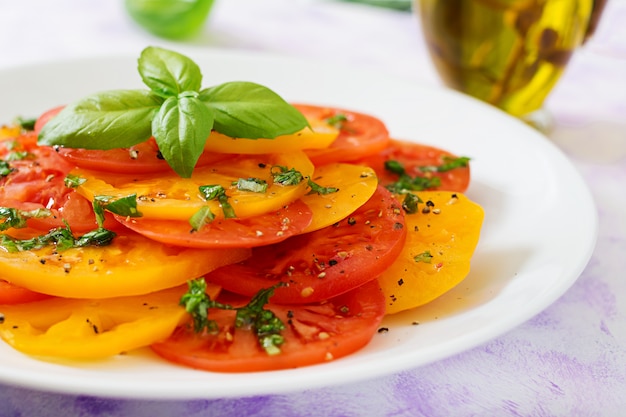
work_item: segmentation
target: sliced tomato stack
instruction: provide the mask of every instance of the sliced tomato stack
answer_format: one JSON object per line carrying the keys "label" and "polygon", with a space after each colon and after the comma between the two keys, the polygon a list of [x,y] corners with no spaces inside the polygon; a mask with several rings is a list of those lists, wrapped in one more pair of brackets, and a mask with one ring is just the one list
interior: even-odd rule
{"label": "sliced tomato stack", "polygon": [[[387,310],[400,311],[443,293],[465,276],[465,264],[452,272],[444,284],[426,287],[429,295],[416,299],[402,289],[386,271],[414,270],[415,254],[407,253],[407,233],[415,243],[415,231],[428,220],[406,216],[402,198],[389,191],[395,175],[388,172],[384,161],[398,160],[410,176],[423,172],[419,167],[441,165],[444,157],[454,157],[443,150],[391,140],[383,122],[373,116],[347,110],[299,104],[311,127],[274,140],[229,138],[213,132],[191,178],[179,178],[161,158],[153,139],[129,149],[97,150],[48,148],[36,146],[36,133],[60,108],[44,113],[35,126],[35,132],[4,139],[0,153],[8,168],[0,187],[0,206],[24,210],[49,209],[53,216],[29,216],[26,228],[4,228],[2,239],[33,239],[55,227],[68,227],[77,234],[93,230],[96,224],[92,202],[102,196],[113,200],[135,195],[139,217],[108,213],[103,226],[117,233],[109,246],[74,247],[63,251],[50,245],[17,252],[0,250],[0,318],[0,335],[20,351],[43,356],[102,357],[149,344],[160,356],[185,365],[214,371],[239,372],[291,368],[332,360],[354,352],[369,342]],[[243,305],[265,288],[275,289],[267,307],[285,323],[280,355],[267,355],[250,329],[233,328],[234,308],[208,310],[217,327],[212,331],[193,332],[189,317],[178,303],[188,281],[201,277],[209,284],[211,297],[232,306]],[[468,187],[469,167],[432,174],[441,177],[437,204]],[[468,230],[444,216],[435,228],[441,233],[450,225],[477,238],[477,229]],[[27,156],[16,162],[6,157],[17,149]],[[468,263],[473,249],[470,238],[462,253]],[[441,240],[455,257],[454,239]],[[67,176],[81,180],[71,188],[64,183]],[[389,298],[410,299],[390,307]],[[466,221],[482,221],[478,210]],[[43,317],[44,310],[57,312]],[[461,197],[461,204],[474,204]],[[130,338],[128,329],[139,336]]]}

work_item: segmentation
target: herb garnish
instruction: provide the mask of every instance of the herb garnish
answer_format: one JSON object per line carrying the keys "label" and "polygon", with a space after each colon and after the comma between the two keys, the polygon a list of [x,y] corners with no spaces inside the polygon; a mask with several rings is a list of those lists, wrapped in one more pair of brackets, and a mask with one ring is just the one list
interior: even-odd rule
{"label": "herb garnish", "polygon": [[308,181],[308,185],[311,189],[308,194],[312,194],[325,195],[334,193],[339,191],[339,189],[335,187],[327,187],[321,186],[313,181],[309,179]]}
{"label": "herb garnish", "polygon": [[435,176],[433,177],[425,177],[419,176],[411,177],[406,171],[404,167],[400,162],[393,160],[389,160],[384,163],[385,169],[390,172],[399,176],[397,181],[386,186],[388,190],[396,194],[406,194],[412,191],[422,191],[429,188],[433,188],[439,186],[441,182],[440,178]]}
{"label": "herb garnish", "polygon": [[329,126],[333,127],[338,130],[341,130],[346,122],[348,121],[348,117],[344,114],[342,113],[338,113],[333,116],[326,118],[325,121]]}
{"label": "herb garnish", "polygon": [[225,218],[236,218],[236,215],[234,209],[228,200],[228,197],[226,193],[224,188],[220,185],[204,185],[199,187],[199,190],[201,194],[206,201],[216,200],[220,203]]}
{"label": "herb garnish", "polygon": [[467,167],[469,163],[470,159],[469,157],[458,157],[442,156],[443,163],[441,165],[429,166],[424,166],[419,168],[423,172],[446,172],[454,169],[459,168]]}
{"label": "herb garnish", "polygon": [[210,223],[215,219],[215,215],[211,211],[209,207],[203,206],[197,211],[193,214],[189,220],[189,223],[192,228],[191,232],[195,232],[199,230],[203,227]]}
{"label": "herb garnish", "polygon": [[303,174],[298,171],[294,168],[288,168],[284,166],[275,165],[271,167],[270,172],[273,177],[273,181],[278,184],[286,186],[291,185],[296,185],[304,180]]}
{"label": "herb garnish", "polygon": [[[62,251],[72,248],[91,246],[105,246],[110,244],[117,234],[103,227],[105,209],[114,213],[126,216],[136,217],[140,215],[136,207],[136,197],[132,195],[115,200],[105,196],[96,196],[92,203],[97,223],[97,228],[76,238],[67,223],[62,227],[52,229],[46,234],[27,239],[17,239],[5,234],[0,235],[0,246],[11,252],[16,252],[40,249],[49,245],[54,245],[57,251]],[[26,220],[33,217],[45,217],[50,215],[50,211],[43,209],[28,211],[24,211],[8,208],[0,208],[0,218],[4,218],[4,222],[0,224],[0,230],[5,230],[10,227],[17,228],[27,227]]]}
{"label": "herb garnish", "polygon": [[[399,161],[393,160],[389,160],[384,163],[384,169],[399,176],[397,181],[386,186],[387,189],[396,194],[405,194],[411,191],[420,191],[441,186],[441,179],[436,176],[419,176],[411,177],[406,171],[403,165]],[[458,157],[442,156],[442,164],[438,165],[431,165],[418,167],[420,171],[425,173],[436,172],[440,173],[449,171],[458,168],[467,167],[471,158],[465,157]]]}
{"label": "herb garnish", "polygon": [[409,214],[413,214],[417,212],[418,208],[418,204],[423,202],[418,195],[408,192],[410,193],[406,193],[404,199],[402,203],[402,207],[405,212]]}
{"label": "herb garnish", "polygon": [[9,175],[10,173],[14,171],[14,168],[11,167],[9,163],[3,160],[0,160],[0,177],[5,177]]}
{"label": "herb garnish", "polygon": [[204,278],[194,280],[188,281],[188,291],[181,298],[179,302],[192,317],[194,331],[198,333],[205,331],[209,333],[215,333],[219,331],[217,323],[208,317],[208,310],[214,308],[228,310],[236,310],[235,327],[254,331],[261,347],[270,355],[280,354],[280,347],[285,341],[280,332],[285,328],[284,323],[269,310],[264,309],[270,298],[274,293],[275,288],[283,284],[278,284],[267,289],[260,290],[245,306],[236,308],[227,304],[223,304],[211,299],[206,293],[206,283]]}
{"label": "herb garnish", "polygon": [[39,136],[39,145],[57,145],[75,148],[100,149],[127,148],[154,137],[165,160],[182,177],[190,177],[212,129],[231,137],[254,139],[263,138],[269,139],[301,130],[308,125],[306,118],[296,109],[267,87],[251,82],[228,82],[201,90],[202,74],[198,65],[189,58],[176,52],[156,47],[149,47],[143,50],[138,61],[138,70],[144,83],[150,90],[114,90],[93,94],[67,106],[44,126]]}
{"label": "herb garnish", "polygon": [[426,252],[423,252],[414,256],[414,261],[417,262],[431,263],[433,257],[429,251],[424,251]]}
{"label": "herb garnish", "polygon": [[240,177],[234,184],[238,190],[242,191],[246,191],[258,193],[265,193],[267,189],[268,185],[266,181],[262,179],[256,178],[249,178],[245,179]]}
{"label": "herb garnish", "polygon": [[23,228],[27,226],[27,220],[30,218],[42,218],[50,216],[51,212],[48,210],[43,208],[39,209],[25,211],[14,208],[4,207],[0,207],[0,231],[8,230],[10,228]]}
{"label": "herb garnish", "polygon": [[64,185],[69,188],[76,188],[86,182],[86,179],[77,175],[69,174],[64,178]]}

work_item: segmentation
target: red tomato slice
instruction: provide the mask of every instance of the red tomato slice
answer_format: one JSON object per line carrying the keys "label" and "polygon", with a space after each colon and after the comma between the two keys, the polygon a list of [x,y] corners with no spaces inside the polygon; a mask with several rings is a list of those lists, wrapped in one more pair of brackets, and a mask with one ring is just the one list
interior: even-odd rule
{"label": "red tomato slice", "polygon": [[37,136],[39,134],[43,127],[47,122],[61,111],[65,106],[57,106],[45,112],[38,117],[35,123],[34,128],[34,132]]}
{"label": "red tomato slice", "polygon": [[421,168],[442,166],[445,157],[457,158],[457,156],[445,150],[426,145],[392,139],[384,150],[374,155],[362,159],[356,162],[371,167],[376,172],[380,184],[385,186],[398,180],[398,175],[387,170],[384,165],[386,161],[394,160],[402,164],[407,174],[412,177],[439,177],[441,184],[428,190],[439,190],[463,192],[468,188],[470,180],[470,166],[456,168],[443,172],[423,171]]}
{"label": "red tomato slice", "polygon": [[[160,155],[156,141],[152,138],[130,148],[122,148],[106,150],[96,150],[65,148],[59,148],[58,153],[74,166],[92,170],[122,173],[147,173],[171,171],[170,166]],[[47,122],[65,107],[59,106],[48,111],[41,115],[36,122],[34,131],[37,135]],[[231,156],[221,153],[205,152],[197,162],[197,166],[204,166]]]}
{"label": "red tomato slice", "polygon": [[4,280],[0,279],[0,305],[25,303],[29,302],[38,301],[50,297],[50,296],[32,291],[12,284]]}
{"label": "red tomato slice", "polygon": [[[147,141],[134,146],[130,148],[120,148],[108,150],[95,150],[64,148],[60,148],[58,152],[62,156],[69,162],[78,167],[92,170],[109,172],[133,174],[134,173],[151,173],[172,171],[171,167],[161,156],[155,141],[152,138]],[[196,166],[205,166],[232,157],[232,155],[220,153],[204,152],[199,159]]]}
{"label": "red tomato slice", "polygon": [[402,249],[406,235],[404,215],[399,202],[384,188],[378,187],[373,196],[352,214],[334,225],[309,233],[293,237],[278,244],[253,248],[251,257],[242,262],[217,269],[206,276],[207,280],[233,292],[250,296],[281,281],[288,285],[276,289],[272,301],[283,304],[297,304],[321,301],[349,291],[377,277],[394,261]]}
{"label": "red tomato slice", "polygon": [[[66,176],[73,167],[52,148],[37,146],[35,133],[28,133],[15,138],[0,142],[0,158],[7,160],[11,170],[9,174],[0,178],[0,206],[9,207],[25,210],[33,210],[39,208],[47,208],[52,212],[52,216],[36,219],[30,219],[28,223],[30,227],[47,230],[54,227],[64,227],[63,220],[67,221],[72,229],[77,232],[92,230],[96,227],[95,216],[91,207],[91,203],[76,193],[74,189],[68,188],[64,182]],[[20,159],[9,158],[17,154],[21,154]]]}
{"label": "red tomato slice", "polygon": [[186,247],[201,248],[249,248],[262,245],[266,245],[282,241],[301,232],[310,224],[312,217],[312,212],[305,203],[298,200],[290,205],[284,207],[278,211],[254,217],[241,219],[234,218],[226,219],[217,219],[196,231],[192,231],[189,222],[173,220],[161,220],[137,218],[128,218],[120,216],[115,216],[118,221],[133,230],[153,240],[168,244]]}
{"label": "red tomato slice", "polygon": [[384,123],[379,119],[373,116],[348,110],[310,105],[297,104],[293,105],[309,120],[327,120],[332,124],[331,119],[336,118],[346,119],[335,123],[339,129],[339,135],[327,149],[312,149],[305,151],[315,166],[338,162],[348,162],[374,154],[384,149],[389,139],[389,133]]}
{"label": "red tomato slice", "polygon": [[235,329],[233,325],[235,311],[209,310],[209,318],[216,321],[220,329],[217,334],[203,333],[196,333],[188,326],[179,327],[167,340],[151,345],[152,349],[160,356],[170,361],[194,368],[219,372],[250,372],[294,368],[327,362],[350,354],[364,347],[372,338],[381,322],[385,312],[384,300],[376,281],[372,281],[354,290],[323,303],[302,305],[279,305],[271,303],[265,307],[282,320],[286,327],[281,333],[286,341],[280,346],[281,352],[275,355],[269,355],[261,348],[252,331],[248,329]]}

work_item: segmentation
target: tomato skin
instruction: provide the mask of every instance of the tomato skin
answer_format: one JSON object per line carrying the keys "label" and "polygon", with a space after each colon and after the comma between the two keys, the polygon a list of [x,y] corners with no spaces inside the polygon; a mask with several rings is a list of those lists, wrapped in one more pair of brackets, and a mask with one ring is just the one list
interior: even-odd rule
{"label": "tomato skin", "polygon": [[399,162],[404,166],[406,173],[412,177],[418,176],[423,177],[440,177],[441,186],[433,187],[428,190],[441,190],[463,192],[468,188],[470,181],[470,166],[456,168],[445,172],[421,172],[420,167],[442,165],[444,157],[456,158],[457,156],[445,150],[436,147],[393,139],[391,139],[385,149],[375,154],[357,161],[374,169],[379,179],[380,184],[387,185],[397,181],[399,176],[385,169],[384,163],[391,160]]}
{"label": "tomato skin", "polygon": [[43,127],[46,123],[60,112],[65,106],[61,105],[50,109],[45,112],[38,117],[35,123],[34,128],[34,133],[38,136],[41,131]]}
{"label": "tomato skin", "polygon": [[384,123],[379,119],[371,115],[344,109],[302,104],[293,104],[307,119],[324,120],[339,115],[346,115],[347,121],[341,123],[338,136],[326,149],[311,149],[305,151],[315,166],[338,162],[350,162],[376,153],[384,149],[389,139],[389,133]]}
{"label": "tomato skin", "polygon": [[252,249],[252,256],[242,262],[217,269],[206,276],[207,280],[235,293],[252,296],[260,290],[282,282],[288,285],[277,288],[271,301],[283,304],[309,303],[328,299],[353,289],[377,277],[394,261],[402,249],[406,234],[403,212],[398,201],[384,188],[378,187],[373,196],[352,214],[334,225],[309,233],[296,236],[276,244]]}
{"label": "tomato skin", "polygon": [[300,198],[312,209],[313,217],[311,223],[303,232],[311,232],[329,226],[346,217],[370,198],[376,190],[378,182],[374,171],[367,167],[357,165],[341,163],[334,163],[316,167],[312,179],[314,183],[321,187],[328,187],[337,189],[336,191],[327,194],[311,192]]}
{"label": "tomato skin", "polygon": [[[304,178],[309,178],[313,173],[314,168],[307,156],[302,151],[293,153],[262,155],[236,155],[231,158],[221,160],[209,166],[196,168],[191,178],[182,178],[174,173],[130,174],[108,173],[75,169],[72,173],[88,180],[77,188],[77,192],[92,201],[96,195],[105,195],[115,197],[126,197],[132,194],[137,195],[137,208],[144,218],[187,221],[199,210],[208,206],[216,218],[225,218],[219,200],[206,200],[199,191],[199,187],[205,185],[221,185],[224,189],[237,218],[244,218],[272,212],[298,199],[307,192],[307,180],[291,185],[282,185],[274,181],[272,171],[275,166],[292,168],[301,173]],[[241,190],[234,184],[241,178],[252,178],[265,180],[268,185],[266,192],[260,193]]]}
{"label": "tomato skin", "polygon": [[298,199],[293,203],[275,212],[253,217],[241,219],[217,219],[196,231],[191,231],[191,227],[188,222],[172,220],[156,220],[115,216],[120,223],[133,230],[153,240],[172,245],[195,248],[248,248],[270,244],[282,241],[291,236],[301,233],[311,222],[312,213],[308,206]]}
{"label": "tomato skin", "polygon": [[[427,210],[419,210],[415,213],[406,215],[407,234],[406,243],[397,259],[377,278],[386,299],[386,313],[391,314],[421,306],[437,298],[459,284],[469,274],[471,258],[478,243],[484,216],[483,208],[460,193],[440,191],[416,192],[424,202],[424,207],[431,207]],[[423,256],[426,252],[432,257],[425,261]]]}
{"label": "tomato skin", "polygon": [[[176,247],[152,241],[127,229],[118,231],[111,244],[106,246],[87,246],[58,251],[55,247],[50,245],[41,249],[19,252],[7,252],[4,248],[0,248],[0,267],[2,278],[14,284],[36,292],[67,298],[105,298],[143,294],[176,286],[201,276],[218,267],[243,260],[250,254],[249,249],[200,249]],[[32,237],[32,230],[17,229],[14,233],[29,234],[25,236],[16,236],[23,239]]]}
{"label": "tomato skin", "polygon": [[234,138],[227,136],[215,131],[212,131],[205,145],[205,151],[228,153],[247,154],[259,154],[292,152],[307,149],[319,149],[328,147],[336,138],[340,132],[337,129],[318,119],[310,119],[308,127],[289,135],[284,135],[271,139],[256,139]]}
{"label": "tomato skin", "polygon": [[255,337],[249,329],[233,329],[234,311],[209,310],[209,318],[217,321],[220,331],[217,335],[204,332],[196,335],[189,326],[181,326],[165,341],[155,343],[151,347],[158,355],[172,362],[198,369],[219,372],[254,372],[294,368],[328,362],[348,355],[360,349],[370,342],[384,316],[384,300],[375,280],[340,296],[319,304],[295,305],[278,305],[271,302],[264,308],[272,311],[287,327],[280,333],[285,339],[285,343],[280,345],[281,353],[269,356],[259,345]]}
{"label": "tomato skin", "polygon": [[4,280],[0,279],[0,305],[17,304],[26,303],[40,300],[50,297],[47,295],[35,292],[29,290],[12,284]]}
{"label": "tomato skin", "polygon": [[[144,173],[167,172],[172,170],[168,163],[161,157],[158,147],[153,137],[146,141],[129,148],[119,148],[107,150],[93,150],[77,148],[59,148],[57,153],[70,164],[77,167],[92,170],[122,173]],[[35,123],[34,132],[36,136],[48,121],[59,113],[66,106],[59,106],[49,110],[41,115]],[[228,155],[209,152],[204,152],[199,159],[196,166],[204,166],[225,159]]]}
{"label": "tomato skin", "polygon": [[[47,217],[27,220],[29,227],[38,228],[42,230],[48,230],[55,227],[64,227],[66,221],[75,232],[84,232],[94,229],[96,225],[95,216],[91,207],[91,202],[78,195],[75,190],[67,187],[64,182],[65,177],[74,167],[66,161],[51,147],[37,146],[36,141],[36,134],[29,132],[0,142],[0,158],[6,158],[13,152],[26,152],[26,157],[8,162],[12,170],[6,177],[0,178],[0,206],[16,208],[22,210],[49,209],[52,215]],[[111,220],[106,224],[111,226]]]}
{"label": "tomato skin", "polygon": [[[157,292],[135,296],[100,299],[77,299],[51,298],[46,300],[11,306],[3,306],[4,321],[0,323],[0,337],[17,350],[27,354],[50,357],[76,359],[99,359],[136,349],[167,338],[178,325],[184,322],[186,315],[184,308],[178,305],[178,301],[188,286],[184,285]],[[220,289],[216,287],[207,287],[207,293],[216,296]]]}

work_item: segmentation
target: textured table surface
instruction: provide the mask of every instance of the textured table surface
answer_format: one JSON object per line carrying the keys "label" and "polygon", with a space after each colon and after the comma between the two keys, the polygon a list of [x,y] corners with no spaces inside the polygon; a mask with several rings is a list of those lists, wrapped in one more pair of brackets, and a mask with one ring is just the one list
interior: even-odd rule
{"label": "textured table surface", "polygon": [[[449,416],[622,416],[626,414],[626,182],[626,0],[611,0],[595,37],[577,54],[547,104],[554,117],[555,127],[550,137],[575,164],[592,191],[599,211],[599,237],[592,259],[576,283],[556,302],[535,317],[511,331],[474,349],[420,368],[361,383],[283,395],[236,399],[180,401],[138,401],[40,392],[0,384],[0,417],[80,416],[84,417],[135,416],[362,416]],[[410,13],[349,3],[285,0],[219,0],[202,35],[191,42],[195,45],[261,51],[355,65],[425,83],[439,83],[428,61],[416,19]],[[70,58],[121,51],[136,52],[151,43],[176,48],[176,44],[156,39],[136,27],[124,13],[121,0],[22,0],[0,2],[0,68],[62,57]]]}

